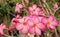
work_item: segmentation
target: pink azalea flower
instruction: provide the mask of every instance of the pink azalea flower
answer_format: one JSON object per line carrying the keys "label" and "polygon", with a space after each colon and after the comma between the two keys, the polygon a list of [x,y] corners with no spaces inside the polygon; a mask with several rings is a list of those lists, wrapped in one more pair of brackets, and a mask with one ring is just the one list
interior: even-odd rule
{"label": "pink azalea flower", "polygon": [[47,18],[47,19],[44,18],[43,17],[42,22],[47,25],[47,27],[53,29],[57,26],[58,26],[58,24],[57,20],[54,19],[54,15],[53,17],[52,15]]}
{"label": "pink azalea flower", "polygon": [[54,6],[54,9],[57,9],[58,7],[58,3],[56,1],[53,6]]}
{"label": "pink azalea flower", "polygon": [[20,13],[20,9],[23,8],[23,5],[18,3],[19,2],[16,3],[15,12],[16,12]]}
{"label": "pink azalea flower", "polygon": [[[41,31],[46,28],[45,27],[43,24],[44,23],[39,22],[39,15],[38,17],[34,16],[30,17],[33,19],[31,19],[33,26],[32,24],[29,30],[29,33],[32,34],[34,34],[41,35]],[[30,24],[31,24],[31,23],[30,22]]]}
{"label": "pink azalea flower", "polygon": [[33,6],[28,8],[31,15],[39,15],[43,13],[43,11],[38,7],[36,7],[38,6],[34,4]]}
{"label": "pink azalea flower", "polygon": [[27,3],[28,5],[29,1],[30,0],[24,0],[26,4]]}
{"label": "pink azalea flower", "polygon": [[29,26],[27,22],[29,18],[30,17],[26,17],[26,16],[22,18],[18,21],[21,23],[17,23],[16,28],[18,31],[19,29],[19,33],[26,34],[28,33]]}
{"label": "pink azalea flower", "polygon": [[58,24],[57,20],[54,19],[54,16],[49,16],[48,20],[47,27],[53,29],[57,26],[58,26]]}
{"label": "pink azalea flower", "polygon": [[10,32],[13,32],[15,27],[18,22],[19,24],[19,20],[17,16],[16,18],[13,18],[9,27]]}
{"label": "pink azalea flower", "polygon": [[6,25],[2,24],[0,26],[0,34],[3,35],[5,33],[3,31],[6,29]]}

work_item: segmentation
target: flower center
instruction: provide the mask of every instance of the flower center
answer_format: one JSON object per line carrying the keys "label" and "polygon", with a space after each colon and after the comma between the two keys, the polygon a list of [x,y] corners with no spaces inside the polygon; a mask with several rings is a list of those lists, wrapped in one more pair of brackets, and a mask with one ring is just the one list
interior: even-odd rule
{"label": "flower center", "polygon": [[48,26],[52,23],[48,22],[47,25]]}
{"label": "flower center", "polygon": [[36,27],[36,24],[34,24],[33,27]]}
{"label": "flower center", "polygon": [[27,22],[24,22],[23,25],[26,26],[27,24]]}
{"label": "flower center", "polygon": [[36,12],[35,8],[34,11],[35,12]]}

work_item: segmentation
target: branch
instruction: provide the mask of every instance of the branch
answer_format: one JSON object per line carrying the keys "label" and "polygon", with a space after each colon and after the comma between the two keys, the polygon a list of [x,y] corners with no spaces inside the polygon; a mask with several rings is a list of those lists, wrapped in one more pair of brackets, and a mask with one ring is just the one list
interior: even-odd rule
{"label": "branch", "polygon": [[39,6],[44,10],[44,13],[47,17],[49,15],[48,11],[45,5],[42,1],[43,0],[37,0],[35,1],[39,2]]}
{"label": "branch", "polygon": [[55,12],[60,9],[60,7],[55,10],[53,11]]}
{"label": "branch", "polygon": [[12,37],[6,34],[4,34],[4,36],[8,37]]}
{"label": "branch", "polygon": [[8,13],[12,15],[13,16],[17,16],[15,15],[10,12]]}
{"label": "branch", "polygon": [[52,14],[53,15],[52,11],[46,1],[47,0],[42,0],[42,2],[46,5],[46,9],[47,7],[51,15]]}
{"label": "branch", "polygon": [[[28,12],[27,9],[25,8],[24,9],[25,12],[26,10],[27,14],[28,16]],[[24,6],[25,7],[25,5],[23,0],[22,1],[22,3]]]}

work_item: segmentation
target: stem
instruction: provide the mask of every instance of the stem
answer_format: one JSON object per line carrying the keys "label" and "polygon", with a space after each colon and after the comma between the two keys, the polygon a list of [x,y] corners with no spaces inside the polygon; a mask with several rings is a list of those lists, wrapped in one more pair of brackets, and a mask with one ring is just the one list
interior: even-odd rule
{"label": "stem", "polygon": [[55,33],[56,37],[58,37],[58,34],[56,28],[55,29]]}
{"label": "stem", "polygon": [[4,36],[8,37],[12,37],[6,34],[4,34]]}
{"label": "stem", "polygon": [[26,35],[22,35],[21,33],[21,37],[29,37]]}
{"label": "stem", "polygon": [[0,3],[3,3],[4,5],[4,0],[0,0]]}
{"label": "stem", "polygon": [[53,15],[52,11],[46,1],[47,0],[42,0],[42,2],[46,5],[46,9],[47,7],[51,15],[52,14]]}
{"label": "stem", "polygon": [[41,37],[38,35],[36,35],[36,37]]}
{"label": "stem", "polygon": [[28,37],[34,37],[34,34],[32,34]]}
{"label": "stem", "polygon": [[11,35],[13,37],[14,37],[12,32]]}
{"label": "stem", "polygon": [[1,13],[0,11],[0,16],[3,16]]}
{"label": "stem", "polygon": [[47,37],[46,34],[48,33],[44,32],[43,35],[44,33],[43,37]]}
{"label": "stem", "polygon": [[45,15],[48,16],[49,14],[48,8],[47,7],[44,2],[47,0],[41,1],[43,0],[40,0],[38,1],[40,5],[38,6],[41,6],[44,11]]}
{"label": "stem", "polygon": [[26,11],[27,12],[26,16],[27,15],[29,14],[24,3],[24,1],[22,0],[22,4],[23,4],[25,8],[24,7],[24,11]]}
{"label": "stem", "polygon": [[41,1],[42,0],[37,0],[35,1],[39,2],[39,6],[42,7],[42,8],[46,14],[46,10],[45,10]]}
{"label": "stem", "polygon": [[8,13],[11,14],[12,16],[16,16],[10,12]]}
{"label": "stem", "polygon": [[46,16],[50,15],[49,14],[49,12],[46,6],[45,5],[44,3],[43,5],[44,7],[46,12]]}
{"label": "stem", "polygon": [[60,7],[55,10],[53,11],[55,12],[60,9]]}
{"label": "stem", "polygon": [[48,30],[47,35],[47,37],[50,37],[50,34]]}
{"label": "stem", "polygon": [[22,0],[22,3],[24,6],[25,7],[24,1]]}

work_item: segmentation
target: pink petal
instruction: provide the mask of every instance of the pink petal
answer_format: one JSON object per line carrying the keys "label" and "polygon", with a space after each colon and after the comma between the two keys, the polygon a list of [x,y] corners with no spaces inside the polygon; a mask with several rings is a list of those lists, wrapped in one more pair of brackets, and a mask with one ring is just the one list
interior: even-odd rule
{"label": "pink petal", "polygon": [[43,17],[42,19],[42,23],[47,24],[48,21],[47,18]]}
{"label": "pink petal", "polygon": [[27,22],[29,26],[33,26],[33,22],[34,21],[31,20],[27,21]]}
{"label": "pink petal", "polygon": [[16,16],[17,19],[21,17],[20,16],[18,13]]}
{"label": "pink petal", "polygon": [[39,12],[40,12],[40,8],[36,8],[36,11]]}
{"label": "pink petal", "polygon": [[1,29],[6,29],[6,25],[2,23],[0,26],[3,28]]}
{"label": "pink petal", "polygon": [[23,5],[21,4],[19,4],[19,8],[23,8]]}
{"label": "pink petal", "polygon": [[39,12],[38,11],[34,11],[34,15],[39,15]]}
{"label": "pink petal", "polygon": [[28,11],[33,11],[33,8],[31,7],[27,8],[30,10]]}
{"label": "pink petal", "polygon": [[17,30],[21,30],[23,28],[22,24],[17,24],[16,27]]}
{"label": "pink petal", "polygon": [[34,28],[33,27],[29,29],[29,33],[32,34],[36,33],[35,32]]}
{"label": "pink petal", "polygon": [[20,21],[18,22],[23,23],[24,22],[24,18],[22,18],[18,20]]}
{"label": "pink petal", "polygon": [[38,16],[33,16],[32,19],[34,23],[39,23],[39,21]]}
{"label": "pink petal", "polygon": [[44,10],[41,9],[40,11],[40,15],[46,16],[45,15]]}
{"label": "pink petal", "polygon": [[16,24],[11,24],[9,27],[9,29],[12,33],[14,31],[15,25]]}
{"label": "pink petal", "polygon": [[50,16],[49,16],[48,20],[51,21],[55,20],[54,19],[54,16],[52,15]]}
{"label": "pink petal", "polygon": [[26,27],[24,27],[21,31],[22,34],[27,34],[28,32],[28,28]]}
{"label": "pink petal", "polygon": [[5,29],[6,29],[6,25],[3,25],[2,28]]}
{"label": "pink petal", "polygon": [[44,17],[39,17],[39,21],[42,22],[42,18]]}
{"label": "pink petal", "polygon": [[52,29],[56,28],[52,25],[50,25],[46,27],[48,27],[48,29]]}
{"label": "pink petal", "polygon": [[58,26],[58,21],[55,20],[51,22],[53,26]]}
{"label": "pink petal", "polygon": [[0,31],[0,34],[3,35],[4,34],[3,31]]}
{"label": "pink petal", "polygon": [[14,23],[12,22],[17,23],[19,22],[19,19],[15,18],[13,18],[11,22]]}
{"label": "pink petal", "polygon": [[19,4],[19,2],[17,2],[16,5],[17,7]]}
{"label": "pink petal", "polygon": [[36,9],[37,7],[37,5],[35,3],[32,7],[34,8],[32,9]]}
{"label": "pink petal", "polygon": [[25,0],[25,4],[26,2],[28,5],[29,1],[30,0]]}
{"label": "pink petal", "polygon": [[58,7],[58,3],[56,1],[54,4],[54,9],[57,9]]}
{"label": "pink petal", "polygon": [[41,35],[41,30],[38,28],[36,28],[35,31],[37,35]]}
{"label": "pink petal", "polygon": [[31,16],[35,15],[34,11],[33,11],[29,13],[31,14],[29,15],[33,15]]}
{"label": "pink petal", "polygon": [[15,7],[15,12],[16,12],[20,13],[20,9],[17,7]]}
{"label": "pink petal", "polygon": [[40,23],[36,26],[39,26],[37,27],[43,31],[46,29],[45,25],[44,25],[41,23]]}
{"label": "pink petal", "polygon": [[3,34],[3,30],[4,29],[0,28],[0,34],[3,35],[4,33]]}
{"label": "pink petal", "polygon": [[25,22],[29,20],[31,18],[29,16],[25,16],[23,17]]}

